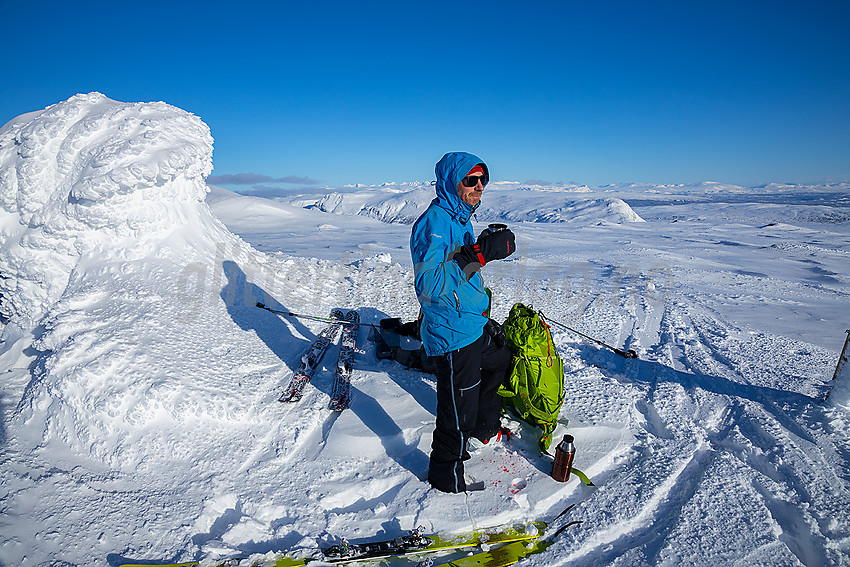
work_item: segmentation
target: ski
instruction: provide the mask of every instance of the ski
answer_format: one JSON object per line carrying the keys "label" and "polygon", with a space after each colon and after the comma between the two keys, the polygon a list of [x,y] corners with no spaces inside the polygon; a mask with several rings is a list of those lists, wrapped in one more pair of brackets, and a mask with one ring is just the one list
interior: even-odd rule
{"label": "ski", "polygon": [[[566,523],[554,532],[551,536],[536,538],[530,541],[518,541],[509,543],[505,545],[478,553],[440,565],[440,567],[507,567],[530,555],[540,553],[552,546],[555,538],[568,528],[582,523],[582,521],[571,521]],[[558,519],[574,507],[570,506],[558,516]]]}
{"label": "ski", "polygon": [[[269,564],[264,561],[257,563],[249,563],[253,567],[303,567],[308,564],[309,559],[296,559],[288,557],[279,557],[273,564]],[[188,561],[190,562],[173,563],[169,564],[157,563],[143,563],[139,564],[133,563],[120,564],[119,567],[200,567],[201,561]],[[247,558],[234,558],[230,559],[224,559],[212,563],[205,561],[204,565],[208,565],[212,567],[240,567],[246,564]]]}
{"label": "ski", "polygon": [[[282,402],[298,402],[302,397],[304,388],[311,378],[322,357],[332,342],[334,342],[340,331],[341,325],[337,322],[330,322],[313,341],[308,349],[302,356],[300,364],[287,387],[278,400]],[[343,320],[343,314],[341,310],[336,309],[331,312],[330,318],[336,320]]]}
{"label": "ski", "polygon": [[350,310],[345,316],[346,323],[343,327],[335,377],[329,405],[330,410],[341,411],[349,408],[350,398],[350,382],[353,369],[353,359],[355,351],[357,335],[360,321],[358,311]]}
{"label": "ski", "polygon": [[[261,563],[273,567],[303,567],[312,561],[339,564],[374,561],[389,557],[429,553],[487,545],[521,543],[540,538],[546,527],[546,523],[540,521],[517,527],[498,528],[477,531],[455,536],[422,535],[422,529],[413,530],[408,535],[393,539],[359,544],[350,544],[344,540],[341,544],[323,549],[320,557],[296,558],[283,553],[277,556],[273,563]],[[246,559],[222,559],[219,563],[206,561],[212,567],[229,567],[233,565],[242,565]],[[199,565],[199,560],[180,563],[158,564],[158,567],[195,567]],[[142,564],[126,563],[118,567],[141,567]]]}
{"label": "ski", "polygon": [[506,567],[514,564],[524,557],[543,550],[538,548],[540,542],[513,542],[498,548],[475,554],[441,565],[441,567]]}
{"label": "ski", "polygon": [[357,544],[350,544],[344,539],[341,544],[332,546],[323,550],[323,556],[328,562],[382,557],[405,554],[414,551],[421,551],[426,549],[433,543],[431,539],[421,534],[421,529],[411,531],[407,536],[401,536],[392,540]]}
{"label": "ski", "polygon": [[539,537],[547,525],[543,522],[533,522],[525,526],[504,528],[491,531],[478,531],[458,536],[422,535],[422,528],[411,531],[409,535],[395,539],[361,544],[351,544],[347,542],[322,550],[326,562],[334,563],[365,560],[418,553],[426,553],[477,546],[483,544],[490,545],[530,540]]}

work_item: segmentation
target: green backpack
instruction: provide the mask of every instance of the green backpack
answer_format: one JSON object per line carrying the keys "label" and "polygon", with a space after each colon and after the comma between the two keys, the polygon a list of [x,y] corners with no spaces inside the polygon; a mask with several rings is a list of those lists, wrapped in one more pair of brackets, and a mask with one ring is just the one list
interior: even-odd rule
{"label": "green backpack", "polygon": [[564,400],[564,376],[563,363],[555,348],[549,328],[537,312],[521,303],[516,303],[512,308],[504,325],[507,341],[513,354],[512,367],[508,383],[501,386],[498,393],[505,399],[506,404],[511,405],[523,420],[542,429],[543,433],[540,440],[540,448],[545,451],[550,447],[553,433],[557,425],[560,410]]}

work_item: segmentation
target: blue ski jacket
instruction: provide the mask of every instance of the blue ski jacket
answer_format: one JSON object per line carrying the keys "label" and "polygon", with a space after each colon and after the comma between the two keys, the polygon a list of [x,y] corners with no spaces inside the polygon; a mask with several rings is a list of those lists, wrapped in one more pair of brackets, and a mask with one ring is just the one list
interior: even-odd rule
{"label": "blue ski jacket", "polygon": [[489,177],[487,167],[478,156],[462,152],[453,152],[445,154],[436,165],[436,197],[415,223],[412,230],[410,244],[415,280],[414,285],[422,311],[420,334],[426,353],[430,356],[446,353],[469,345],[479,338],[488,319],[485,313],[489,306],[489,297],[485,291],[482,275],[476,271],[469,280],[458,264],[452,258],[461,246],[475,242],[471,220],[475,208],[460,200],[456,186],[475,165],[481,165]]}

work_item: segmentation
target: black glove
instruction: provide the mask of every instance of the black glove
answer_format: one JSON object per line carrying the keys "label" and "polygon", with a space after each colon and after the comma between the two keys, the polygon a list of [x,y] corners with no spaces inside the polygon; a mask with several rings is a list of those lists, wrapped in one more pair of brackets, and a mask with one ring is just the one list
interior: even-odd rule
{"label": "black glove", "polygon": [[516,250],[515,241],[515,234],[509,229],[505,228],[497,231],[493,231],[489,229],[485,229],[479,236],[475,246],[479,248],[484,260],[482,264],[495,260],[503,259],[511,255]]}
{"label": "black glove", "polygon": [[459,248],[453,258],[469,278],[476,271],[490,261],[506,258],[515,251],[515,235],[511,230],[505,229],[494,232],[486,228],[479,236],[477,242],[472,245],[465,245]]}
{"label": "black glove", "polygon": [[499,323],[492,319],[488,319],[487,323],[485,323],[484,330],[492,339],[499,349],[506,345],[506,335],[503,327]]}

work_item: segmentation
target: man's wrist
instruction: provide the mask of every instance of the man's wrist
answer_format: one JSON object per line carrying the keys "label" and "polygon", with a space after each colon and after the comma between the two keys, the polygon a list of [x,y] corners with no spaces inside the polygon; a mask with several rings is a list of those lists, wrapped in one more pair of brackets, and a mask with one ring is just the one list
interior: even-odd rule
{"label": "man's wrist", "polygon": [[473,245],[473,250],[476,255],[476,257],[481,266],[487,265],[486,264],[486,262],[480,247],[477,243]]}
{"label": "man's wrist", "polygon": [[474,273],[484,265],[483,256],[476,250],[474,245],[466,245],[459,248],[452,258],[459,266],[465,275],[467,279],[471,278]]}

